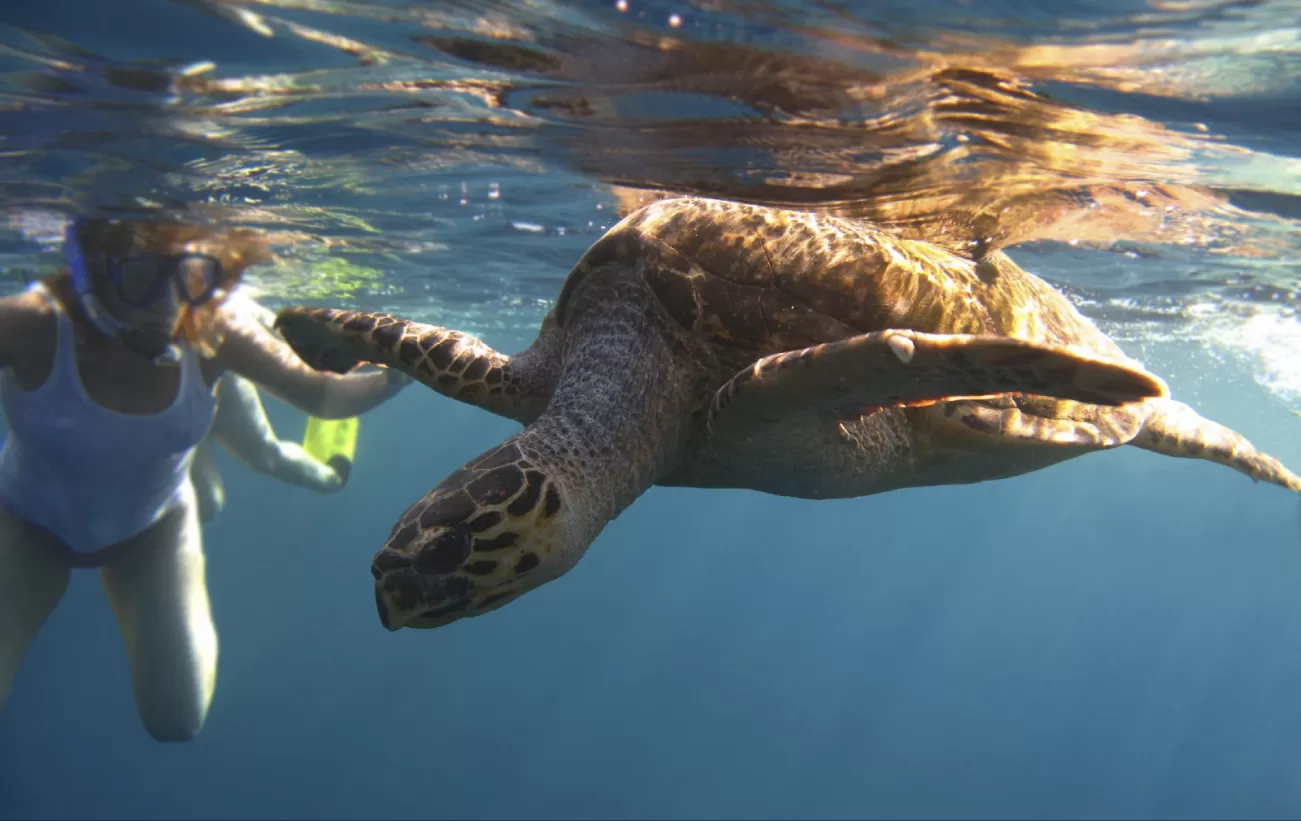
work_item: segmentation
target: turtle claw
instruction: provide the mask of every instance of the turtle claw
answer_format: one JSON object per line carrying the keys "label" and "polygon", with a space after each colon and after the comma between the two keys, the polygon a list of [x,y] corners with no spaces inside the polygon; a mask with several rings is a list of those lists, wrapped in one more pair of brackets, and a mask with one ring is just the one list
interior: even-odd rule
{"label": "turtle claw", "polygon": [[361,359],[341,344],[339,338],[321,322],[308,313],[285,311],[277,317],[274,328],[295,352],[301,360],[316,370],[337,373],[347,373],[361,364]]}

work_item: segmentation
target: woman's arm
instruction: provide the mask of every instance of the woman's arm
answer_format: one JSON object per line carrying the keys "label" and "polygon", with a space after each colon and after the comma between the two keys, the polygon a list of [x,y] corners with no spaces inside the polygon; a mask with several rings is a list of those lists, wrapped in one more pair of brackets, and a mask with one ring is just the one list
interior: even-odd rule
{"label": "woman's arm", "polygon": [[303,412],[324,419],[342,419],[363,414],[394,396],[412,380],[399,372],[385,370],[377,372],[338,374],[314,370],[300,359],[292,349],[244,311],[221,311],[223,339],[218,355],[219,365],[256,383],[265,390]]}
{"label": "woman's arm", "polygon": [[330,493],[342,488],[345,478],[333,467],[308,454],[299,444],[278,438],[263,407],[257,387],[249,380],[234,373],[225,373],[220,383],[219,402],[210,435],[232,455],[255,471],[289,483],[324,493]]}
{"label": "woman's arm", "polygon": [[24,310],[19,307],[16,297],[0,299],[0,369],[11,367],[13,363],[14,354],[18,349],[19,336],[26,331],[27,322]]}
{"label": "woman's arm", "polygon": [[47,298],[33,291],[27,291],[13,296],[0,299],[0,369],[12,367],[21,369],[27,364],[49,362],[55,339],[52,329],[54,324],[53,312]]}

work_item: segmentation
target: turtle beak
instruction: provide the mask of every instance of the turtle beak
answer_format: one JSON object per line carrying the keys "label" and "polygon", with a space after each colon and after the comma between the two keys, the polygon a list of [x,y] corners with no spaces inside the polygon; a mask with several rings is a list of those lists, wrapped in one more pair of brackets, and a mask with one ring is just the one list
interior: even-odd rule
{"label": "turtle beak", "polygon": [[382,624],[388,631],[396,631],[405,625],[416,613],[422,597],[420,581],[409,558],[392,550],[386,548],[377,555],[372,563],[371,570],[375,583],[375,597],[378,614]]}
{"label": "turtle beak", "polygon": [[404,627],[428,629],[449,624],[467,614],[471,601],[471,586],[467,579],[456,576],[431,576],[420,572],[418,562],[405,554],[385,547],[375,557],[370,568],[374,579],[377,611],[382,625],[389,631],[396,631]]}
{"label": "turtle beak", "polygon": [[393,621],[381,584],[377,581],[375,588],[375,597],[378,614],[382,625],[389,631],[396,631],[403,625]]}
{"label": "turtle beak", "polygon": [[391,632],[401,628],[416,614],[423,598],[420,580],[411,558],[392,549],[384,548],[372,560],[371,571],[375,584],[375,597],[378,614],[382,625]]}

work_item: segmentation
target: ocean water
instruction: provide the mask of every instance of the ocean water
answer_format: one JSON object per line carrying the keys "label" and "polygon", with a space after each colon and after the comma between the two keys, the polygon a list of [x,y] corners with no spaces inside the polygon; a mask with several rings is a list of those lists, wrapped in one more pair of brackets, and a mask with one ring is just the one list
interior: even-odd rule
{"label": "ocean water", "polygon": [[[1122,447],[1011,480],[816,503],[739,491],[653,488],[611,524],[572,572],[498,611],[433,631],[384,631],[375,613],[368,563],[399,515],[431,486],[517,427],[414,385],[365,418],[349,487],[326,498],[254,475],[219,453],[229,500],[205,532],[210,594],[222,645],[217,695],[204,733],[184,746],[153,743],[136,717],[122,643],[95,574],[81,572],[33,645],[0,721],[0,818],[1301,818],[1301,511],[1296,496],[1217,466]],[[1301,468],[1301,228],[1301,3],[1249,2],[1020,2],[509,2],[51,0],[0,7],[0,260],[7,290],[56,266],[66,214],[178,212],[270,230],[282,259],[249,277],[268,306],[305,303],[384,310],[477,333],[503,351],[527,346],[574,260],[646,192],[694,192],[864,216],[903,234],[997,247],[1058,285],[1185,401]],[[268,398],[272,420],[285,439],[302,436],[303,417]]]}

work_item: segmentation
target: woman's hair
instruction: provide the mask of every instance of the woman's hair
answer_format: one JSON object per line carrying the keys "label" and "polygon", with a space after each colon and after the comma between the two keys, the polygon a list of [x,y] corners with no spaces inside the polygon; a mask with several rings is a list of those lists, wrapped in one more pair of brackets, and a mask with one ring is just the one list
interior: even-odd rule
{"label": "woman's hair", "polygon": [[263,232],[252,229],[170,222],[89,219],[77,222],[75,238],[86,257],[92,258],[97,255],[122,256],[134,253],[203,253],[220,260],[222,271],[220,289],[213,299],[200,306],[184,305],[178,329],[178,338],[198,348],[205,355],[212,355],[220,342],[217,314],[224,297],[239,283],[245,268],[274,259]]}

